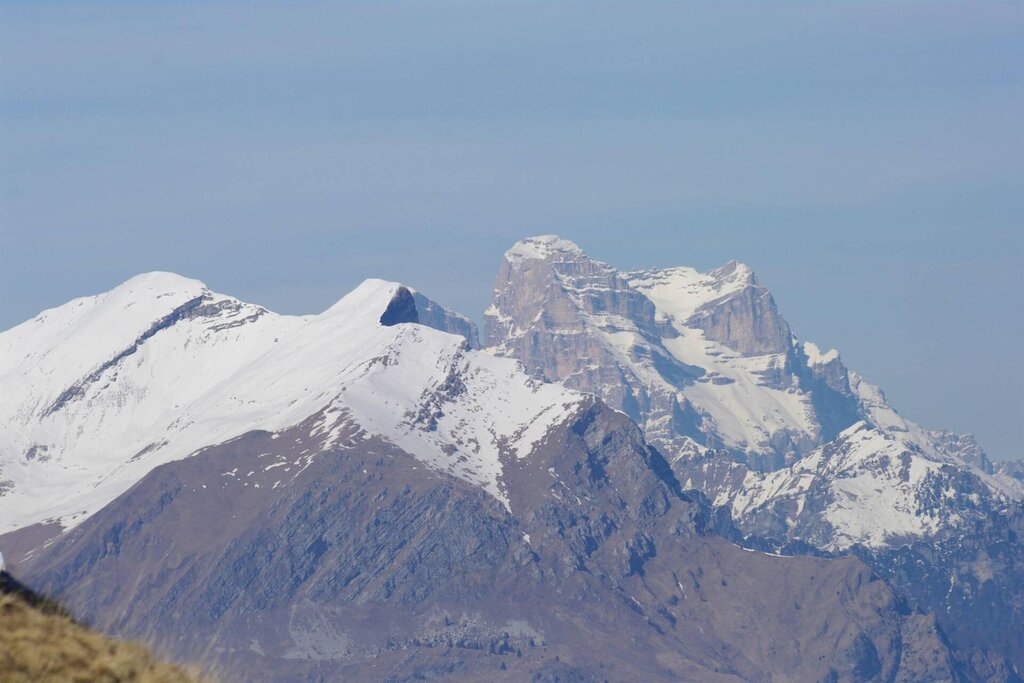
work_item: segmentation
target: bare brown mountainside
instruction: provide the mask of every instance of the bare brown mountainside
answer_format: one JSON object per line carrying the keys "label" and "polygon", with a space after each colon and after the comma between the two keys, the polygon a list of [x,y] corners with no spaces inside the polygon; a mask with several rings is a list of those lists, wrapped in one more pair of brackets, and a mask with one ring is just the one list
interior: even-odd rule
{"label": "bare brown mountainside", "polygon": [[[245,680],[374,680],[723,681],[958,681],[960,669],[931,617],[908,612],[883,581],[855,557],[837,560],[779,557],[747,551],[705,531],[712,522],[706,503],[682,493],[668,466],[627,417],[594,400],[554,431],[528,459],[506,464],[511,512],[477,487],[440,473],[425,471],[417,460],[379,439],[321,453],[289,479],[258,466],[262,458],[295,457],[309,446],[309,423],[275,435],[259,431],[191,458],[159,467],[111,505],[22,564],[24,570],[75,608],[123,636],[147,635],[174,644],[178,656],[215,651],[222,669]],[[245,477],[223,476],[231,471],[254,473]]]}

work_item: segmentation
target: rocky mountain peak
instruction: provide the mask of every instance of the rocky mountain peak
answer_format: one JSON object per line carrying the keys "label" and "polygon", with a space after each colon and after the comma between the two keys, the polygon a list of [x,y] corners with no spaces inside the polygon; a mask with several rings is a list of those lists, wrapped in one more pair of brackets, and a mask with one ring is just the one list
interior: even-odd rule
{"label": "rocky mountain peak", "polygon": [[758,285],[757,279],[753,270],[749,265],[734,259],[731,259],[721,266],[707,272],[707,275],[713,279],[725,283],[736,283],[742,285]]}
{"label": "rocky mountain peak", "polygon": [[[589,258],[576,245],[552,236],[518,242],[510,251],[498,272],[492,302],[484,317],[485,342],[495,353],[519,359],[531,374],[595,394],[639,422],[645,422],[655,403],[664,404],[661,412],[682,413],[669,391],[693,378],[688,368],[675,362],[661,344],[662,336],[673,334],[671,329],[657,319],[655,305],[612,266]],[[647,368],[663,367],[665,380],[652,387]]]}
{"label": "rocky mountain peak", "polygon": [[[820,444],[821,422],[814,418],[815,404],[801,373],[811,377],[814,372],[802,370],[790,328],[779,313],[771,296],[745,264],[733,261],[706,273],[685,267],[623,273],[606,263],[588,258],[575,244],[563,245],[557,237],[528,239],[515,245],[499,270],[491,306],[485,314],[485,343],[499,354],[517,357],[532,373],[597,395],[638,422],[654,443],[673,455],[706,447],[732,449],[749,459],[752,453],[767,456],[758,467],[773,469]],[[829,431],[850,424],[845,411],[842,418],[826,421]]]}
{"label": "rocky mountain peak", "polygon": [[706,338],[717,341],[746,356],[790,353],[792,342],[792,333],[788,324],[782,317],[769,290],[758,282],[752,269],[737,261],[731,261],[721,267],[708,272],[710,298],[699,306],[687,323],[704,331]]}
{"label": "rocky mountain peak", "polygon": [[586,256],[580,248],[573,242],[555,235],[542,235],[523,239],[514,244],[505,254],[505,260],[512,262],[518,262],[524,260],[569,260]]}
{"label": "rocky mountain peak", "polygon": [[[524,680],[585,642],[627,670],[565,669],[580,679],[715,680],[767,680],[783,669],[800,680],[951,680],[954,672],[939,625],[964,647],[993,643],[1000,652],[968,651],[980,680],[1009,680],[997,657],[1018,657],[1021,571],[1022,468],[991,464],[972,437],[923,429],[895,413],[880,390],[845,368],[837,352],[795,339],[770,294],[746,265],[733,261],[705,273],[685,267],[623,273],[555,235],[517,242],[504,258],[486,319],[487,353],[480,353],[474,324],[405,285],[371,278],[320,315],[285,317],[210,291],[200,282],[163,272],[141,275],[106,293],[70,302],[0,336],[0,535],[7,557],[33,562],[62,594],[124,618],[119,627],[138,634],[178,619],[205,649],[215,634],[237,633],[226,646],[266,676],[379,678],[383,661],[421,657],[407,678],[451,674],[449,653],[482,666],[517,649],[506,680]],[[868,561],[769,557],[749,549],[818,554],[856,553]],[[875,571],[937,617],[909,616]],[[138,584],[139,568],[160,584]],[[496,679],[466,670],[467,681]]]}

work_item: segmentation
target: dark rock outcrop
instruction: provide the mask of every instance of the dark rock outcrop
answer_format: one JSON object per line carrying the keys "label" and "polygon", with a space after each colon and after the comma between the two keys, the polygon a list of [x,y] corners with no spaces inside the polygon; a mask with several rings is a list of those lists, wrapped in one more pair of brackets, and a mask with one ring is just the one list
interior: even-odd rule
{"label": "dark rock outcrop", "polygon": [[475,324],[469,319],[462,315],[447,309],[420,293],[413,290],[413,295],[418,313],[418,322],[429,327],[461,336],[466,339],[471,349],[480,349],[480,344],[478,331]]}
{"label": "dark rock outcrop", "polygon": [[419,323],[419,318],[416,303],[412,293],[406,287],[399,287],[380,318],[380,325],[389,326],[405,323]]}

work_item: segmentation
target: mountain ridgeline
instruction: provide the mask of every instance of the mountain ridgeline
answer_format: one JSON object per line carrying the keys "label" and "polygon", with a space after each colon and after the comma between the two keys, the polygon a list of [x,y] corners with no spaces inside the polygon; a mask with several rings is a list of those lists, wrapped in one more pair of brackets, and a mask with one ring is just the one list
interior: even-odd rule
{"label": "mountain ridgeline", "polygon": [[1024,668],[1024,548],[1018,535],[1022,486],[1011,462],[994,467],[972,436],[922,428],[897,414],[879,389],[843,365],[839,354],[796,339],[770,294],[748,267],[735,261],[703,274],[689,268],[624,272],[588,257],[576,244],[549,235],[520,242],[506,253],[485,318],[485,340],[498,354],[518,358],[531,373],[598,396],[633,419],[668,460],[685,489],[698,489],[727,512],[753,545],[791,552],[801,548],[829,554],[856,554],[866,561],[917,609],[936,614],[942,627],[981,664],[985,680],[1015,679]]}
{"label": "mountain ridgeline", "polygon": [[202,283],[166,273],[141,275],[106,293],[68,302],[0,335],[0,549],[21,574],[112,634],[158,642],[183,661],[205,661],[238,680],[677,681],[1019,681],[1024,665],[1024,552],[1021,541],[1024,486],[1013,465],[992,463],[969,436],[926,430],[896,414],[879,390],[843,365],[838,354],[796,339],[771,296],[746,265],[733,262],[704,274],[688,268],[621,273],[562,238],[543,236],[520,241],[503,258],[481,340],[473,323],[405,285],[370,279],[319,316],[283,316],[208,290]]}

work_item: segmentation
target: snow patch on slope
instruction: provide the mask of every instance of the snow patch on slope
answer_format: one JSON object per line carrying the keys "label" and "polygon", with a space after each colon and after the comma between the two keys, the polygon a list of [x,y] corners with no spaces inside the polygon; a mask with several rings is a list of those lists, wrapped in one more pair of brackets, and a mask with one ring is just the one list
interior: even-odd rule
{"label": "snow patch on slope", "polygon": [[[990,478],[918,446],[911,435],[887,432],[862,421],[845,430],[833,441],[820,447],[788,468],[767,474],[749,473],[732,500],[732,511],[737,518],[757,516],[758,509],[792,502],[797,512],[787,523],[796,528],[798,537],[807,538],[823,549],[838,551],[859,543],[869,547],[883,547],[912,538],[933,535],[946,528],[958,528],[963,521],[962,511],[981,507],[982,498],[1000,500],[1020,497],[1011,491],[1002,491],[991,485]],[[817,513],[828,524],[829,530],[818,529],[814,517]],[[812,516],[806,520],[800,517],[805,508]]]}
{"label": "snow patch on slope", "polygon": [[771,371],[783,369],[787,360],[784,354],[745,356],[720,343],[706,339],[702,330],[686,325],[703,306],[741,291],[753,282],[753,272],[744,264],[732,262],[705,274],[686,267],[631,272],[626,275],[630,284],[653,302],[660,318],[670,323],[679,336],[662,340],[664,347],[681,363],[706,369],[706,374],[681,392],[714,424],[713,428],[727,448],[757,452],[770,450],[773,435],[783,432],[805,435],[805,440],[811,444],[817,439],[819,430],[809,397],[796,386],[781,388],[767,386],[762,378]]}
{"label": "snow patch on slope", "polygon": [[744,264],[732,261],[720,268],[704,273],[688,267],[633,271],[624,274],[630,285],[644,293],[655,305],[659,313],[681,325],[694,316],[702,306],[741,291],[753,282],[753,271]]}

